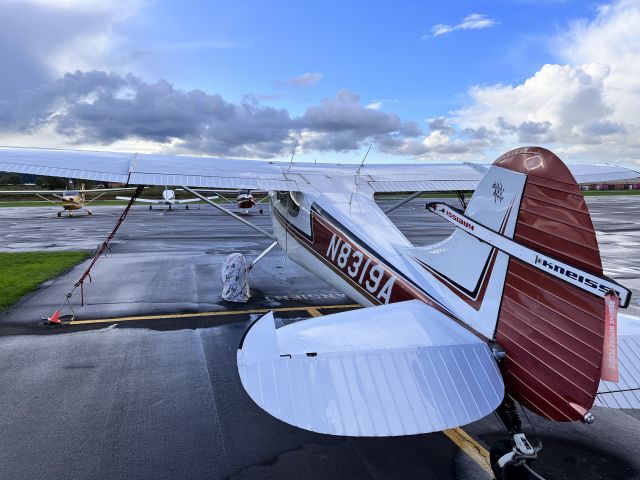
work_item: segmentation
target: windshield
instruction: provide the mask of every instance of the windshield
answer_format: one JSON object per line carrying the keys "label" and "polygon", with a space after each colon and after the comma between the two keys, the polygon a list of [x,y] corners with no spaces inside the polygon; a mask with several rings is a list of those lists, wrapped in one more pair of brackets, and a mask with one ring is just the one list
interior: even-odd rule
{"label": "windshield", "polygon": [[70,191],[65,191],[63,192],[63,196],[76,196],[80,193],[78,191],[74,190],[68,190]]}

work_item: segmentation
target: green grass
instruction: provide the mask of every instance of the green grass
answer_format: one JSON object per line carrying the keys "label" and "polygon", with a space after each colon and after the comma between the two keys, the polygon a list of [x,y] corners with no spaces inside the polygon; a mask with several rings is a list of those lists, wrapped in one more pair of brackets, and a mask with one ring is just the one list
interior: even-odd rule
{"label": "green grass", "polygon": [[81,251],[72,251],[68,252],[35,252],[13,253],[0,253],[0,310],[5,309],[13,304],[23,296],[34,289],[43,282],[57,275],[87,258],[90,253]]}

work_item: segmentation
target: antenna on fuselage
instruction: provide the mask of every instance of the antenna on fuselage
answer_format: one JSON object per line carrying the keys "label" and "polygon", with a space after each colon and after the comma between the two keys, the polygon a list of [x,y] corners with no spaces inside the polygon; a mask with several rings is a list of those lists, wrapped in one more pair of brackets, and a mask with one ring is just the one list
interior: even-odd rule
{"label": "antenna on fuselage", "polygon": [[354,188],[351,193],[349,204],[350,206],[352,201],[354,191],[356,188],[358,183],[358,177],[360,173],[361,168],[362,168],[367,157],[373,145],[373,142],[369,147],[361,163],[356,172],[356,174],[354,177]]}
{"label": "antenna on fuselage", "polygon": [[297,141],[296,141],[292,148],[292,152],[290,161],[289,170],[290,170],[293,163],[293,160],[298,143]]}
{"label": "antenna on fuselage", "polygon": [[369,147],[356,173],[358,176],[360,172],[360,171],[363,166],[368,155],[373,145],[373,142]]}

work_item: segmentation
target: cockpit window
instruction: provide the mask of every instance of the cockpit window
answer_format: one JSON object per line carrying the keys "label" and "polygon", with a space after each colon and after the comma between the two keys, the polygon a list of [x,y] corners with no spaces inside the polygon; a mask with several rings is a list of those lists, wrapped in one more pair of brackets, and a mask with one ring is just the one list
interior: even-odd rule
{"label": "cockpit window", "polygon": [[299,192],[277,191],[276,196],[277,200],[283,210],[287,211],[288,215],[292,217],[296,217],[299,213],[300,209],[301,197],[302,194]]}
{"label": "cockpit window", "polygon": [[80,193],[78,191],[72,190],[68,190],[70,191],[65,191],[63,192],[63,196],[76,196]]}

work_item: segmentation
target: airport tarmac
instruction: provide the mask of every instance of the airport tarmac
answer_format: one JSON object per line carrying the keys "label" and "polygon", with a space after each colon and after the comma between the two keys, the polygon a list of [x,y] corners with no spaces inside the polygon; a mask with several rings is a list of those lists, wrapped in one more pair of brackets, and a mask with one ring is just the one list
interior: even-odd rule
{"label": "airport tarmac", "polygon": [[[352,301],[285,258],[282,252],[274,249],[251,273],[252,300],[244,306],[230,305],[220,301],[220,264],[230,252],[240,251],[252,259],[271,241],[207,206],[198,208],[166,210],[135,207],[121,228],[108,256],[99,260],[85,289],[85,306],[80,308],[78,294],[72,300],[79,322],[59,329],[42,325],[39,318],[53,312],[87,266],[87,261],[45,284],[0,317],[0,479],[31,478],[348,478],[490,478],[480,460],[474,461],[467,453],[481,455],[504,432],[493,415],[463,428],[474,439],[466,444],[453,433],[377,439],[358,439],[318,435],[283,424],[259,409],[242,390],[234,360],[239,339],[249,323],[270,308],[282,322],[356,307]],[[531,421],[544,446],[537,470],[547,478],[640,478],[640,413],[594,408],[595,425],[549,423],[532,415]],[[54,208],[0,208],[0,251],[94,249],[104,240],[121,211],[121,207],[96,207],[93,217],[56,218]],[[588,200],[600,242],[606,273],[634,290],[634,313],[639,315],[640,259],[640,197],[592,197]],[[390,215],[414,244],[432,243],[451,233],[451,226],[424,211],[424,200],[415,200]],[[271,223],[267,205],[263,216],[254,212],[248,219],[269,230]]]}

